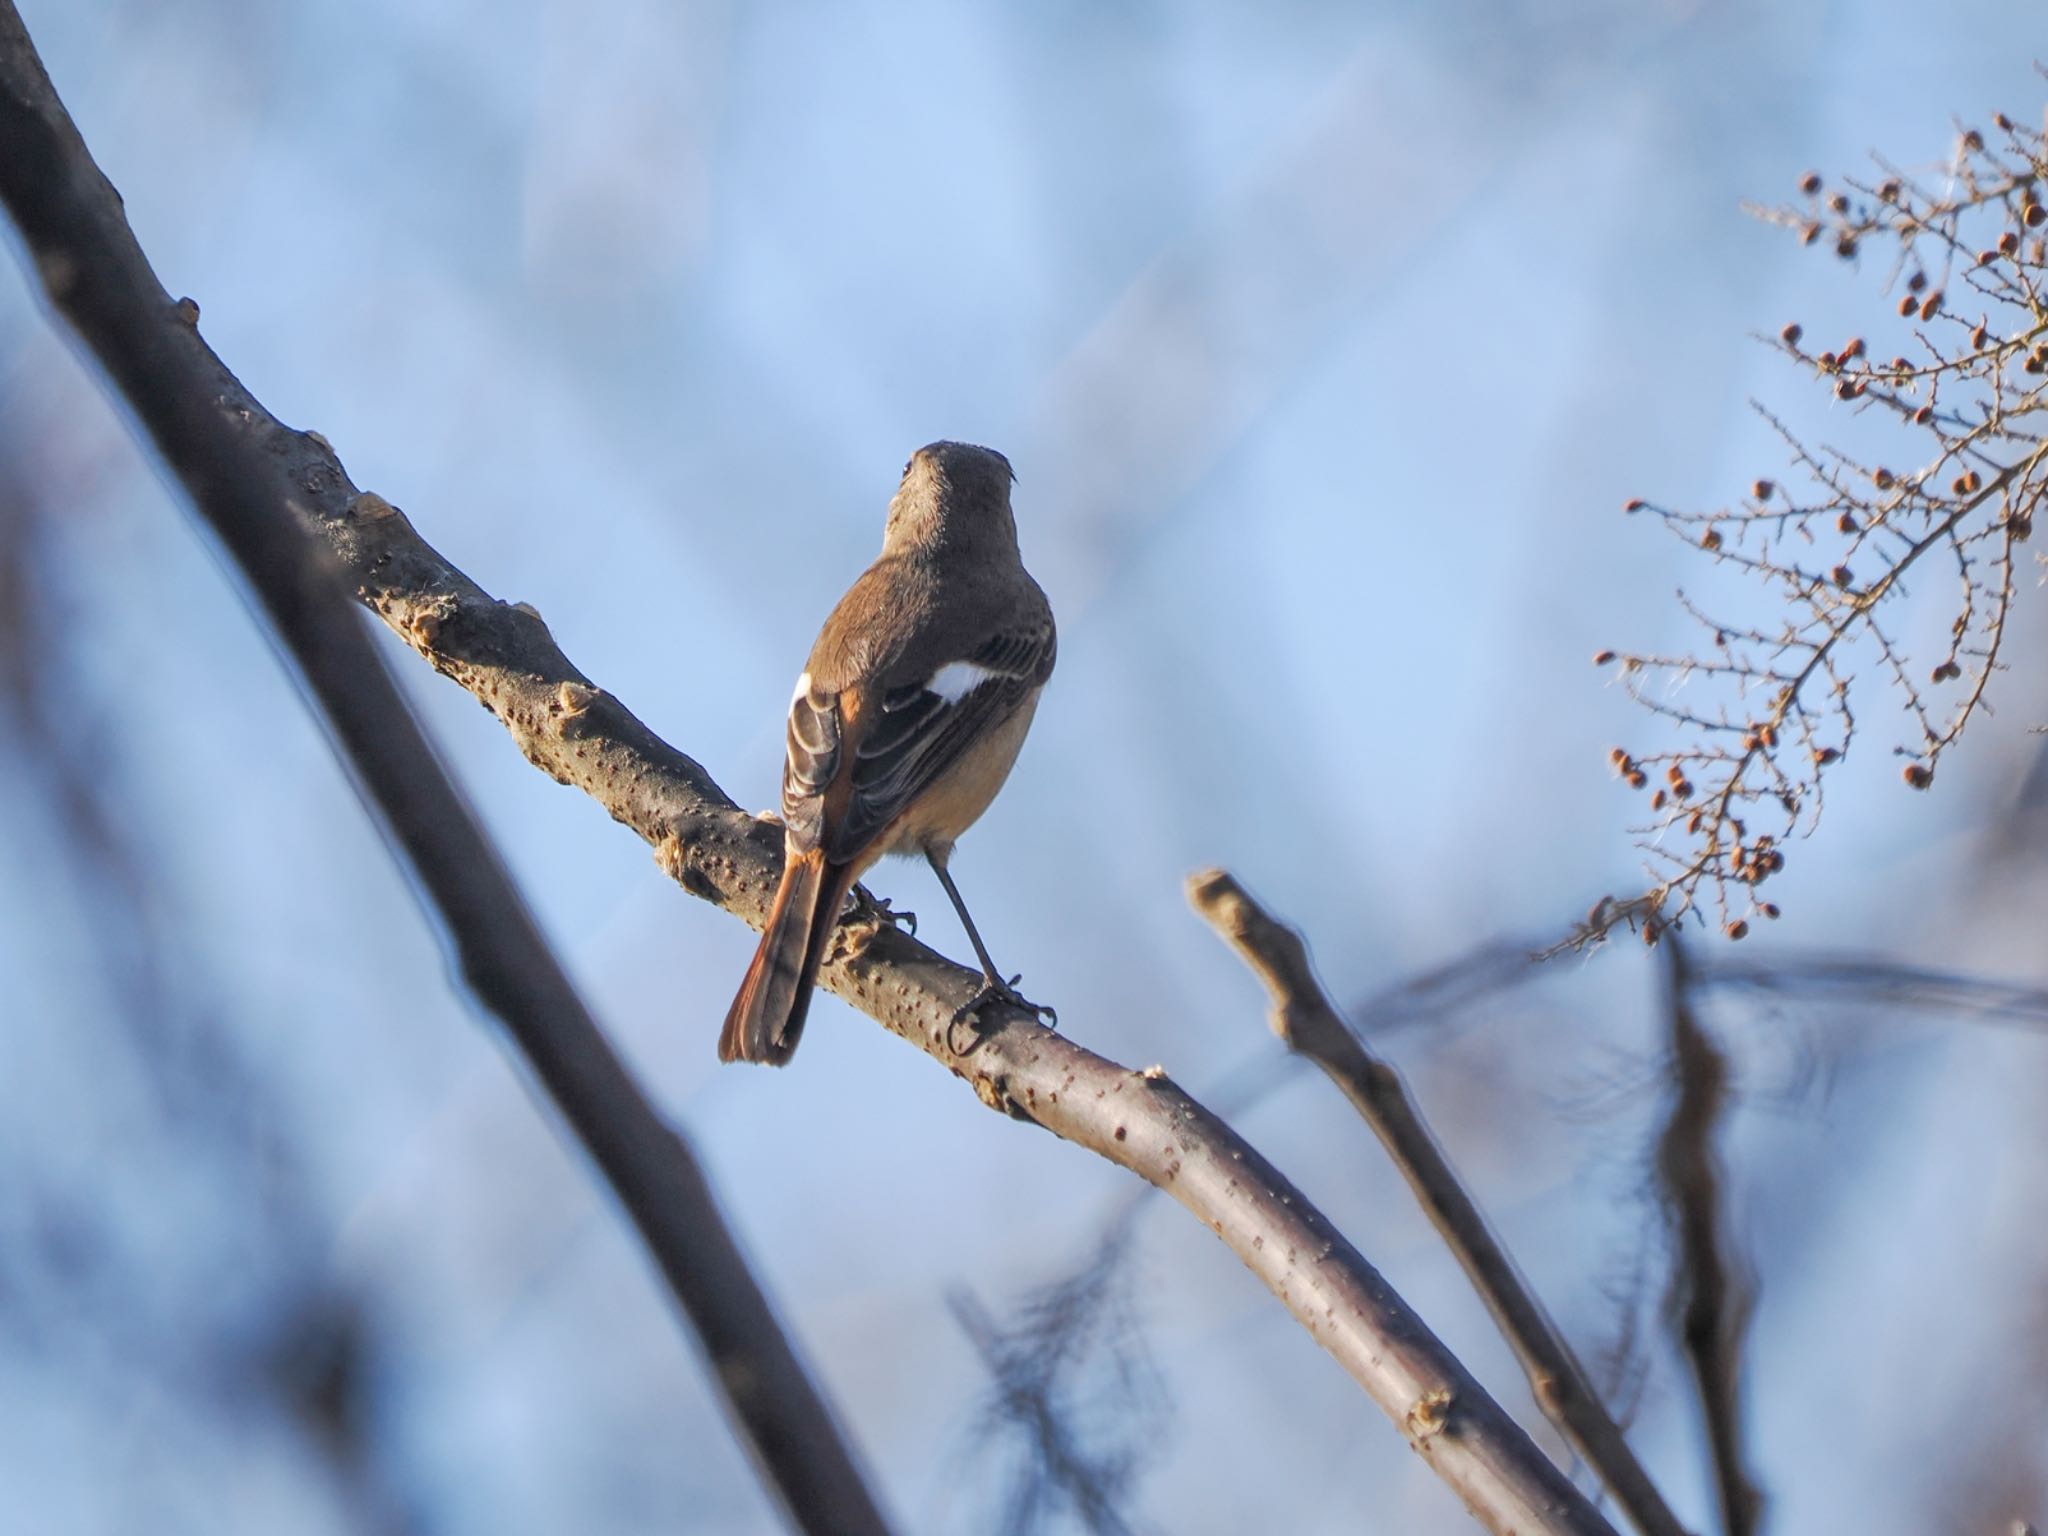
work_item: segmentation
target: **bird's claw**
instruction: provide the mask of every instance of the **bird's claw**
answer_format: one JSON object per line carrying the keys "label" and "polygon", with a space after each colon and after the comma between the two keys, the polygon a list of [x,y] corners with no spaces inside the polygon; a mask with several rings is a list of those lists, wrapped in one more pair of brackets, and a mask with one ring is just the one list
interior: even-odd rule
{"label": "bird's claw", "polygon": [[894,910],[890,898],[874,896],[862,885],[855,885],[851,893],[845,920],[848,924],[877,931],[883,927],[904,929],[914,938],[917,932],[917,918],[915,912]]}
{"label": "bird's claw", "polygon": [[1000,1002],[1013,1009],[1029,1015],[1048,1028],[1057,1028],[1058,1018],[1056,1010],[1048,1006],[1038,1004],[1024,997],[1015,988],[1022,978],[1020,972],[1006,982],[997,976],[985,975],[980,987],[970,999],[953,1013],[951,1023],[956,1026],[974,1016],[990,1002]]}

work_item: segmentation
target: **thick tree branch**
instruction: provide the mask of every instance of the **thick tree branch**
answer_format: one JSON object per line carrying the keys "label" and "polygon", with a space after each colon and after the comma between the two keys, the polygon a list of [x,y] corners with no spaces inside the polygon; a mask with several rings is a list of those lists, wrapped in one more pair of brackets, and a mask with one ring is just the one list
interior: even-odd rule
{"label": "thick tree branch", "polygon": [[[388,783],[402,837],[431,840],[475,829],[450,788],[414,800],[408,775],[384,761],[394,749],[377,727],[349,713],[365,693],[399,707],[358,632],[306,597],[305,565],[292,554],[290,517],[314,531],[363,601],[426,658],[490,708],[537,767],[583,790],[654,846],[661,866],[691,892],[760,927],[780,869],[780,832],[741,813],[696,763],[667,745],[569,663],[535,612],[497,601],[441,558],[385,500],[356,491],[324,438],[282,426],[241,386],[197,335],[195,309],[170,303],[147,266],[118,204],[50,90],[10,3],[0,0],[0,186],[54,302],[91,345],[155,440],[249,569],[317,687],[334,700],[336,730]],[[892,928],[839,944],[820,982],[967,1079],[984,1102],[1106,1157],[1165,1189],[1218,1234],[1366,1390],[1481,1521],[1496,1531],[1593,1533],[1611,1529],[1365,1261],[1268,1162],[1155,1068],[1133,1073],[1030,1021],[1012,1017],[971,1041],[948,1025],[979,979]],[[670,1132],[645,1115],[637,1140],[612,1123],[577,1124],[647,1234],[674,1232],[678,1254],[699,1238],[709,1203]],[[571,1045],[537,1026],[585,1017],[572,996],[552,996],[560,1014],[538,1014],[535,998],[490,968],[473,964],[472,975],[500,1007],[548,1082],[595,1077],[576,1092],[585,1100],[646,1108],[593,1030]],[[479,837],[421,870],[435,892],[468,920],[465,861],[497,866]],[[729,1393],[752,1385],[734,1368],[720,1373]],[[537,936],[523,910],[506,934]],[[688,1264],[669,1276],[681,1291],[692,1278]]]}
{"label": "thick tree branch", "polygon": [[325,559],[287,512],[303,511],[278,449],[295,439],[257,406],[196,337],[196,314],[170,302],[127,226],[118,197],[96,167],[51,86],[11,0],[0,0],[0,189],[53,303],[85,340],[259,597],[321,707],[336,744],[447,926],[470,988],[501,1022],[640,1230],[690,1321],[732,1417],[765,1480],[804,1531],[885,1533],[888,1528],[835,1424],[741,1256],[689,1147],[655,1112],[584,1007],[465,802],[436,760]]}
{"label": "thick tree branch", "polygon": [[1336,1010],[1316,978],[1303,937],[1268,914],[1230,874],[1211,870],[1189,880],[1189,899],[1267,988],[1272,1000],[1271,1027],[1287,1047],[1317,1064],[1352,1103],[1382,1143],[1430,1220],[1457,1258],[1523,1366],[1539,1404],[1573,1447],[1607,1484],[1634,1525],[1648,1536],[1684,1536],[1684,1530],[1636,1458],[1570,1349],[1515,1268],[1414,1105],[1397,1070],[1371,1053]]}

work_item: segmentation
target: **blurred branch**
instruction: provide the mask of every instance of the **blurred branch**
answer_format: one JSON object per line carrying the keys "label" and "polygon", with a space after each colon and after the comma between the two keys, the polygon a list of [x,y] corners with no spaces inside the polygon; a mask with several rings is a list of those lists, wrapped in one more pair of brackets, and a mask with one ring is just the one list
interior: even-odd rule
{"label": "blurred branch", "polygon": [[[997,1319],[964,1287],[948,1296],[949,1309],[990,1372],[993,1389],[974,1438],[987,1444],[1005,1433],[1022,1455],[1004,1493],[997,1531],[1004,1536],[1031,1536],[1062,1508],[1094,1536],[1133,1536],[1135,1526],[1125,1513],[1148,1446],[1156,1441],[1164,1396],[1149,1364],[1130,1300],[1133,1223],[1129,1209],[1106,1233],[1082,1269],[1038,1288],[1004,1308],[1007,1320]],[[980,1444],[974,1454],[976,1486],[991,1487],[997,1479]]]}
{"label": "blurred branch", "polygon": [[[363,600],[425,657],[491,708],[536,766],[588,793],[655,846],[660,864],[688,890],[760,926],[779,873],[780,830],[745,817],[694,762],[667,745],[572,666],[532,610],[498,602],[442,559],[386,500],[357,492],[323,437],[283,427],[200,340],[196,305],[165,295],[48,81],[9,0],[0,0],[0,189],[53,303],[77,328],[252,581],[325,707],[336,733],[458,938],[468,979],[507,1025],[647,1236],[706,1346],[736,1417],[792,1502],[837,1529],[881,1527],[848,1455],[719,1221],[702,1175],[681,1140],[656,1117],[567,984],[464,804],[432,757],[367,639],[329,600],[332,573],[306,560],[295,523],[313,530]],[[1032,1022],[1012,1017],[956,1051],[950,1022],[980,978],[887,926],[834,953],[820,981],[970,1081],[984,1102],[1101,1154],[1164,1188],[1211,1227],[1360,1383],[1480,1520],[1495,1530],[1601,1532],[1609,1527],[1353,1248],[1268,1162],[1155,1068],[1133,1073]]]}
{"label": "blurred branch", "polygon": [[1211,870],[1188,881],[1189,899],[1267,988],[1272,998],[1271,1026],[1285,1046],[1321,1066],[1371,1127],[1478,1292],[1529,1377],[1535,1399],[1571,1445],[1609,1486],[1634,1525],[1651,1536],[1683,1536],[1683,1529],[1632,1452],[1566,1343],[1521,1278],[1416,1109],[1397,1070],[1368,1051],[1328,999],[1315,976],[1303,938],[1267,913],[1231,875]]}
{"label": "blurred branch", "polygon": [[1764,1501],[1742,1461],[1739,1362],[1754,1298],[1752,1288],[1732,1269],[1724,1253],[1721,1181],[1713,1141],[1726,1097],[1728,1065],[1693,1014],[1688,949],[1675,931],[1664,935],[1672,1070],[1676,1091],[1671,1115],[1657,1151],[1656,1167],[1674,1237],[1673,1268],[1668,1305],[1699,1395],[1725,1531],[1731,1536],[1750,1536],[1758,1527]]}
{"label": "blurred branch", "polygon": [[338,747],[447,926],[470,988],[505,1027],[636,1223],[692,1323],[731,1413],[767,1480],[805,1530],[883,1532],[887,1528],[842,1437],[720,1218],[709,1185],[685,1143],[655,1112],[585,1009],[474,817],[432,753],[333,575],[303,533],[305,483],[288,450],[308,440],[282,428],[240,386],[196,335],[196,306],[169,300],[128,227],[118,195],[99,171],[56,95],[11,0],[0,1],[0,192],[52,302],[85,341],[255,590],[323,711]]}
{"label": "blurred branch", "polygon": [[1873,956],[1778,953],[1751,960],[1686,958],[1689,991],[1726,990],[1821,1002],[1839,1002],[1965,1015],[2037,1029],[2048,1025],[2048,990],[2017,983],[1889,961]]}

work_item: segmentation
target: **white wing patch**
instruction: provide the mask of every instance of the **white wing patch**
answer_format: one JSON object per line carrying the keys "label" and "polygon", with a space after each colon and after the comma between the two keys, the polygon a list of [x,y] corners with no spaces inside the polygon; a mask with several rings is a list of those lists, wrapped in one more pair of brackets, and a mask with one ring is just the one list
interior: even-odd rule
{"label": "white wing patch", "polygon": [[809,672],[805,670],[797,679],[791,700],[792,709],[797,700],[804,698],[810,689],[811,679]]}
{"label": "white wing patch", "polygon": [[956,704],[976,687],[996,675],[990,669],[969,661],[955,661],[939,669],[925,684],[925,689],[941,698],[949,705]]}

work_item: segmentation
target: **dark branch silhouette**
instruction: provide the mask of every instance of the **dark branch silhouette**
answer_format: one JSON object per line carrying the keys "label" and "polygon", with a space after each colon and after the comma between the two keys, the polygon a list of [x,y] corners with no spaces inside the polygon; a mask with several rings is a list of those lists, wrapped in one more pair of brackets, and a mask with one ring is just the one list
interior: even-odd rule
{"label": "dark branch silhouette", "polygon": [[1656,1171],[1672,1236],[1672,1272],[1667,1297],[1667,1310],[1699,1396],[1714,1480],[1727,1536],[1750,1536],[1758,1528],[1764,1501],[1743,1461],[1740,1356],[1754,1299],[1754,1289],[1727,1250],[1721,1171],[1713,1142],[1728,1095],[1728,1062],[1694,1016],[1688,950],[1677,934],[1665,935],[1669,1064],[1675,1091],[1670,1115],[1657,1150]]}

